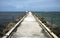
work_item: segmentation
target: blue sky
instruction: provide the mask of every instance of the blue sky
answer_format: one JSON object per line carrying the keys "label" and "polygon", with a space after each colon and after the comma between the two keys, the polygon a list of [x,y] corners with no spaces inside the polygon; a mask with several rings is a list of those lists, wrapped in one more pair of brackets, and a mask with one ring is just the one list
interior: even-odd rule
{"label": "blue sky", "polygon": [[60,0],[0,0],[0,11],[27,11],[25,10],[30,11],[60,11]]}

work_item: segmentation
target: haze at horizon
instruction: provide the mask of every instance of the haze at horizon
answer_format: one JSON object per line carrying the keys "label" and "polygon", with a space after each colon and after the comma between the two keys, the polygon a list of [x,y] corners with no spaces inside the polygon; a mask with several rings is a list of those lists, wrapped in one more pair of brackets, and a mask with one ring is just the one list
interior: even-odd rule
{"label": "haze at horizon", "polygon": [[27,11],[25,10],[30,11],[60,11],[60,0],[0,0],[0,11]]}

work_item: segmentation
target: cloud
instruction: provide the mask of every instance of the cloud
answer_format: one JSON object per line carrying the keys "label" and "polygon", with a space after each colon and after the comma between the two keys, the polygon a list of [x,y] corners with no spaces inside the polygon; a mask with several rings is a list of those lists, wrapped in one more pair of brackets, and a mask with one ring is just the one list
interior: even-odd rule
{"label": "cloud", "polygon": [[[12,12],[14,8],[15,12],[17,10],[32,10],[34,11],[37,10],[35,11],[41,10],[45,11],[52,10],[50,9],[57,11],[55,10],[60,10],[60,1],[58,0],[0,0],[0,10],[12,10]],[[48,8],[48,9],[47,10],[47,8]],[[36,10],[34,10],[34,9],[35,9]]]}
{"label": "cloud", "polygon": [[22,5],[17,5],[16,6],[15,5],[16,9],[20,9],[25,7]]}

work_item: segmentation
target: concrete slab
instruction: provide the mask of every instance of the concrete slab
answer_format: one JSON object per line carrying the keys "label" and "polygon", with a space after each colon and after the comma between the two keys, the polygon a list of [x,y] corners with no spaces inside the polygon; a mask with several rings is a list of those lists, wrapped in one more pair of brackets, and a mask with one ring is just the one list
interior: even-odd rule
{"label": "concrete slab", "polygon": [[43,29],[40,27],[38,23],[34,17],[30,11],[28,15],[21,24],[17,29],[16,33],[14,34],[13,35],[11,38],[49,38],[46,36],[45,35],[43,32]]}

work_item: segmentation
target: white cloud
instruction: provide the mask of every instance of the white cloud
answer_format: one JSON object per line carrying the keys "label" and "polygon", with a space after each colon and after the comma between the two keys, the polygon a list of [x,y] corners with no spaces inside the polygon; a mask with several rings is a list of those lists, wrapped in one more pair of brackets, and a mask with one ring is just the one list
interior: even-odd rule
{"label": "white cloud", "polygon": [[[3,9],[8,7],[8,9],[16,9],[16,10],[20,10],[21,9],[21,10],[25,10],[26,9],[26,10],[32,10],[32,9],[45,9],[45,8],[54,9],[54,8],[60,8],[60,2],[58,2],[58,0],[4,0],[2,1],[2,0],[0,0],[0,7],[1,9],[3,8]],[[3,7],[5,7],[3,8]]]}
{"label": "white cloud", "polygon": [[20,9],[25,7],[22,5],[16,5],[16,9]]}

